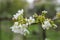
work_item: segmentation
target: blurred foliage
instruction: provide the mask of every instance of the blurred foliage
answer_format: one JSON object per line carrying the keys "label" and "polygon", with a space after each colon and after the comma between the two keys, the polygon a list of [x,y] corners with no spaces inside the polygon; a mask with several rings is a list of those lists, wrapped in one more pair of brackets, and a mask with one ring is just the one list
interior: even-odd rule
{"label": "blurred foliage", "polygon": [[60,40],[60,31],[48,30],[46,31],[47,39],[50,40]]}
{"label": "blurred foliage", "polygon": [[35,11],[38,15],[41,14],[42,11],[46,10],[48,12],[47,15],[48,18],[53,18],[56,14],[55,6],[57,5],[52,4],[48,3],[50,4],[46,3],[44,4],[40,4],[36,5],[34,9],[35,9]]}
{"label": "blurred foliage", "polygon": [[10,30],[10,26],[12,25],[12,21],[10,21],[4,20],[6,21],[1,21],[1,30],[0,28],[1,32],[0,30],[1,35],[0,33],[1,37],[0,40],[12,40],[13,36],[13,34]]}
{"label": "blurred foliage", "polygon": [[[0,17],[7,17],[9,18],[12,17],[13,14],[16,13],[18,10],[23,8],[24,9],[25,6],[27,3],[24,1],[23,0],[1,0],[0,3],[1,6],[0,6]],[[31,10],[29,10],[30,11],[29,13],[31,12],[32,13],[33,12],[33,13],[36,12],[37,14],[41,14],[42,11],[44,10],[47,10],[48,11],[47,17],[52,18],[56,15],[56,10],[55,10],[56,5],[50,3],[40,4],[37,3],[37,5],[35,5],[34,9],[32,11]],[[11,25],[12,26],[13,22],[5,20],[5,21],[1,21],[1,27],[0,27],[0,35],[2,35],[0,36],[0,40],[12,40],[13,37],[13,34],[10,29],[9,29]],[[46,31],[46,35],[47,35],[47,37],[49,40],[60,40],[60,20],[57,19],[57,20],[55,20],[55,23],[58,25],[58,28],[56,29],[56,31],[53,30],[48,30],[48,31]],[[30,35],[27,35],[27,40],[40,40],[40,36],[42,35],[38,33],[42,33],[37,24],[36,25],[31,25],[29,29],[32,29],[30,30],[31,34]],[[48,0],[49,2],[50,0]],[[33,12],[33,11],[35,11]],[[42,37],[41,38],[42,38]]]}
{"label": "blurred foliage", "polygon": [[24,10],[24,8],[27,3],[25,1],[21,0],[1,0],[0,6],[1,4],[0,9],[0,17],[11,17],[11,15],[12,15],[18,11],[18,10],[23,8]]}

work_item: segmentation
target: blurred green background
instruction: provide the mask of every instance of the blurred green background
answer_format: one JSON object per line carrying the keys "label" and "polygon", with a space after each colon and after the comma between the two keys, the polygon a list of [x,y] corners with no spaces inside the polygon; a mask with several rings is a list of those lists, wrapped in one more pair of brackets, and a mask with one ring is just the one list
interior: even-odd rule
{"label": "blurred green background", "polygon": [[[19,34],[16,34],[12,32],[10,28],[13,24],[12,18],[13,14],[14,14],[20,9],[24,9],[25,18],[26,17],[28,17],[33,15],[34,13],[41,14],[41,11],[46,10],[48,11],[47,17],[50,18],[52,18],[57,14],[55,13],[60,11],[59,9],[55,9],[60,7],[59,3],[57,3],[57,0],[34,0],[34,2],[31,1],[31,3],[29,3],[30,1],[29,2],[26,0],[0,0],[0,40],[18,40],[20,39],[13,39],[17,37],[18,38],[22,37],[21,38],[20,40],[39,40],[43,40],[43,37],[42,30],[38,24],[31,25],[30,28],[29,28],[31,33],[25,37],[27,38],[25,39]],[[58,20],[54,22],[59,26],[57,27],[59,28],[55,29],[46,30],[46,40],[60,40],[60,20]],[[21,36],[18,36],[19,35]]]}

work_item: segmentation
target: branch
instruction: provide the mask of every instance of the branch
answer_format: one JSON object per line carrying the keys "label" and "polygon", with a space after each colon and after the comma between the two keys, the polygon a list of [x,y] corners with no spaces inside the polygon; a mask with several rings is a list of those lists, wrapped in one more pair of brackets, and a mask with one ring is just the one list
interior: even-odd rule
{"label": "branch", "polygon": [[6,20],[10,20],[8,21],[12,20],[12,18],[4,17],[5,18],[1,17],[3,18],[0,17],[0,21]]}

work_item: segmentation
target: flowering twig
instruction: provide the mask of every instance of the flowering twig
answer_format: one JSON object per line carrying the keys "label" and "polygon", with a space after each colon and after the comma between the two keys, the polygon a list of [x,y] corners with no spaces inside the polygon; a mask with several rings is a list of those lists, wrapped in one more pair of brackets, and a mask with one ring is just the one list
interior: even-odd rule
{"label": "flowering twig", "polygon": [[15,20],[14,24],[11,28],[14,33],[20,33],[21,35],[25,35],[30,33],[28,29],[28,25],[30,25],[34,23],[41,23],[43,29],[46,30],[47,28],[47,30],[51,27],[56,28],[58,26],[50,19],[45,17],[45,16],[47,13],[48,12],[44,10],[44,12],[43,10],[41,15],[37,15],[36,13],[32,16],[31,16],[28,18],[24,18],[23,15],[24,10],[22,9],[23,10],[19,10],[15,15],[14,14],[12,19]]}

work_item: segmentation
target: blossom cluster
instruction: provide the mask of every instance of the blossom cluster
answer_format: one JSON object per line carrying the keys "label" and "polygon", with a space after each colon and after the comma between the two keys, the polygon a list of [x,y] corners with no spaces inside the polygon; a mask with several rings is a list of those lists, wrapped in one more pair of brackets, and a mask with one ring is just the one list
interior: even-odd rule
{"label": "blossom cluster", "polygon": [[12,29],[13,32],[16,33],[21,33],[19,34],[24,35],[29,34],[29,30],[27,29],[28,27],[28,25],[30,25],[35,22],[35,19],[34,18],[30,16],[29,18],[24,18],[23,15],[23,11],[24,13],[23,8],[22,10],[18,10],[18,14],[17,12],[15,15],[14,14],[12,19],[17,21],[14,22],[14,25],[11,27],[9,28]]}
{"label": "blossom cluster", "polygon": [[43,29],[47,29],[47,31],[50,27],[57,28],[57,25],[52,22],[52,21],[48,19],[44,19],[46,20],[42,23],[42,27]]}
{"label": "blossom cluster", "polygon": [[14,14],[12,19],[15,20],[14,25],[11,27],[9,28],[12,29],[13,32],[16,33],[20,33],[21,35],[25,35],[30,33],[28,29],[28,26],[32,24],[33,23],[42,23],[39,25],[42,25],[42,27],[45,31],[45,29],[50,29],[48,28],[52,27],[56,28],[57,26],[58,25],[54,24],[55,23],[51,20],[45,17],[45,14],[48,12],[44,10],[44,12],[43,10],[41,15],[37,15],[36,12],[32,17],[31,15],[28,19],[27,17],[25,18],[23,14],[24,12],[23,8],[22,10],[18,10],[18,11],[15,15]]}
{"label": "blossom cluster", "polygon": [[36,12],[33,16],[35,19],[35,23],[41,23],[39,24],[43,26],[41,27],[45,30],[46,28],[48,30],[50,27],[57,28],[57,25],[52,21],[53,20],[45,17],[45,16],[47,13],[48,12],[44,10],[44,12],[43,10],[41,15],[37,15]]}
{"label": "blossom cluster", "polygon": [[29,33],[28,29],[24,28],[28,26],[25,24],[21,25],[20,23],[18,26],[18,22],[14,22],[14,24],[11,28],[14,33],[19,33],[23,35],[26,35],[26,33],[30,34]]}

